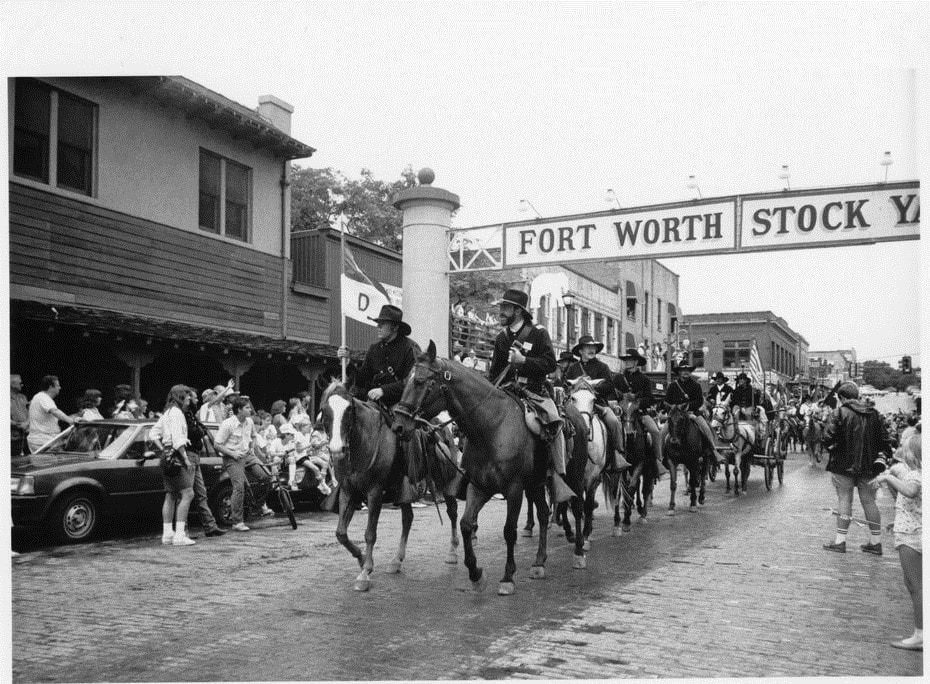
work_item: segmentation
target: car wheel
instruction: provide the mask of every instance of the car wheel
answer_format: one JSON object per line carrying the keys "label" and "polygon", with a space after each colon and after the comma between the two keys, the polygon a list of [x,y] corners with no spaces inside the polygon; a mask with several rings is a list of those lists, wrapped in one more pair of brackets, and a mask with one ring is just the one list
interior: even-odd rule
{"label": "car wheel", "polygon": [[232,485],[227,482],[219,487],[213,497],[211,508],[218,525],[228,526],[232,525],[231,499],[232,491]]}
{"label": "car wheel", "polygon": [[65,494],[55,503],[51,518],[54,534],[57,540],[63,543],[76,543],[86,541],[92,538],[100,528],[101,520],[101,507],[97,496],[87,491],[81,491]]}

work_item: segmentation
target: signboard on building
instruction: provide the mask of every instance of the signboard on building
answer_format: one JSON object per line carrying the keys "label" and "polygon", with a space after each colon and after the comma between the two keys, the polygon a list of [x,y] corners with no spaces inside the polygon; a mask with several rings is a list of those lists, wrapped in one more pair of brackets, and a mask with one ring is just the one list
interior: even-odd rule
{"label": "signboard on building", "polygon": [[450,231],[450,271],[483,270],[573,262],[660,258],[847,245],[920,239],[919,182],[905,182],[744,195],[521,222]]}

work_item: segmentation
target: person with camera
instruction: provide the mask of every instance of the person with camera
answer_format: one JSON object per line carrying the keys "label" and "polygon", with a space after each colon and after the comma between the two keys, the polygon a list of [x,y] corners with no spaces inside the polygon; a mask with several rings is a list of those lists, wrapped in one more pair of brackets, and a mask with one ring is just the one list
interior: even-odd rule
{"label": "person with camera", "polygon": [[190,507],[199,514],[200,522],[206,537],[221,536],[225,534],[219,527],[209,507],[207,493],[200,466],[200,456],[205,446],[204,442],[209,439],[206,428],[198,418],[197,411],[197,393],[192,390],[190,394],[190,400],[183,410],[187,426],[190,447],[187,451],[188,457],[192,464],[194,473],[193,488],[194,496]]}
{"label": "person with camera", "polygon": [[166,493],[162,509],[163,529],[161,543],[166,545],[185,546],[196,544],[186,533],[187,519],[189,508],[194,496],[194,469],[187,454],[188,432],[184,411],[189,404],[192,391],[188,386],[179,384],[172,387],[168,395],[164,411],[161,417],[150,430],[149,437],[159,451],[169,453],[176,452],[181,456],[182,468],[170,473],[163,473],[164,485]]}
{"label": "person with camera", "polygon": [[847,381],[837,386],[835,395],[838,404],[824,430],[823,443],[829,454],[826,470],[832,473],[832,481],[838,495],[836,537],[832,543],[822,545],[825,550],[841,553],[846,553],[846,541],[852,513],[853,491],[857,491],[870,531],[870,541],[859,548],[864,552],[882,556],[880,512],[876,503],[875,490],[868,484],[873,477],[886,467],[891,450],[883,420],[876,410],[860,402],[858,386],[852,382]]}

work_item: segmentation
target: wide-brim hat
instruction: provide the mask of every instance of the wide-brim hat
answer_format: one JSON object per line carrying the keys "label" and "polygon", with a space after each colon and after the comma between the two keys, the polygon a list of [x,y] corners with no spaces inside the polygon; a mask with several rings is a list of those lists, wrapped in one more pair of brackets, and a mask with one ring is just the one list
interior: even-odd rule
{"label": "wide-brim hat", "polygon": [[648,363],[646,357],[641,354],[637,348],[627,348],[624,354],[623,353],[620,357],[621,360],[629,359],[633,359],[637,361],[637,366],[644,366]]}
{"label": "wide-brim hat", "polygon": [[378,317],[368,317],[369,319],[378,323],[383,322],[389,322],[398,324],[399,328],[399,334],[403,336],[408,336],[411,332],[411,326],[402,320],[403,316],[402,310],[395,306],[388,304],[381,307]]}
{"label": "wide-brim hat", "polygon": [[725,383],[728,379],[727,377],[722,371],[718,371],[713,377],[714,380],[723,380]]}
{"label": "wide-brim hat", "polygon": [[595,346],[595,353],[600,353],[604,347],[603,343],[594,340],[592,336],[588,335],[584,335],[579,338],[578,342],[571,350],[572,354],[576,356],[580,356],[580,349],[585,346]]}
{"label": "wide-brim hat", "polygon": [[559,363],[564,362],[574,362],[576,359],[573,353],[568,351],[563,351],[560,355],[558,361]]}
{"label": "wide-brim hat", "polygon": [[692,364],[686,362],[678,363],[674,370],[677,373],[686,370],[692,373],[695,369],[695,366],[691,365]]}
{"label": "wide-brim hat", "polygon": [[741,380],[751,381],[750,380],[749,376],[745,374],[747,373],[741,372],[736,377],[736,381],[738,382]]}
{"label": "wide-brim hat", "polygon": [[521,290],[509,289],[504,292],[502,299],[493,302],[494,307],[505,303],[513,305],[521,309],[528,317],[533,317],[528,308],[529,300],[529,295]]}

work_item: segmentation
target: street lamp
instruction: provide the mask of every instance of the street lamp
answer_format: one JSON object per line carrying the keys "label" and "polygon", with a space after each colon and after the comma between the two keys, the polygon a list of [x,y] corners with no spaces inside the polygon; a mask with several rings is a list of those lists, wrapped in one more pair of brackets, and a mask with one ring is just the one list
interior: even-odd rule
{"label": "street lamp", "polygon": [[698,184],[695,175],[691,174],[688,178],[687,188],[691,189],[696,190],[698,194],[699,199],[702,199],[702,195]]}
{"label": "street lamp", "polygon": [[566,334],[567,348],[571,350],[574,330],[574,310],[575,294],[570,290],[566,290],[562,295],[562,300],[566,310]]}
{"label": "street lamp", "polygon": [[788,165],[782,165],[780,175],[779,173],[779,178],[785,181],[786,185],[785,190],[791,190],[790,183],[790,175]]}
{"label": "street lamp", "polygon": [[541,215],[532,203],[525,199],[521,199],[519,211],[522,213],[528,213],[531,209],[536,215],[537,220],[542,218]]}
{"label": "street lamp", "polygon": [[885,151],[883,156],[880,162],[880,165],[885,167],[884,183],[887,183],[888,173],[889,166],[893,164],[892,156],[890,151]]}
{"label": "street lamp", "polygon": [[615,203],[618,210],[622,208],[616,195],[613,189],[607,189],[604,200],[607,203]]}

